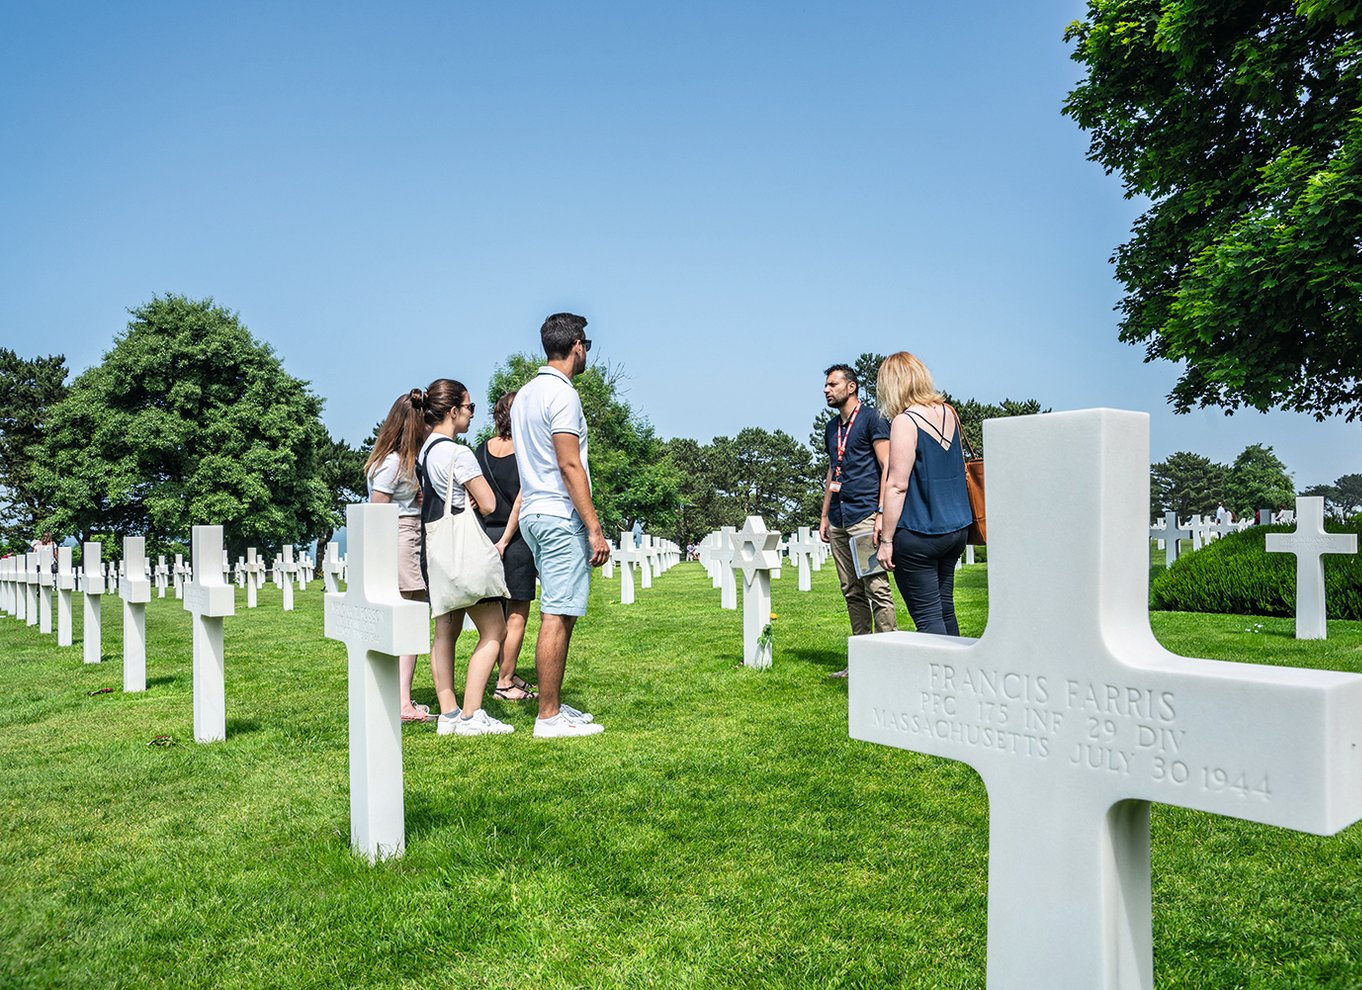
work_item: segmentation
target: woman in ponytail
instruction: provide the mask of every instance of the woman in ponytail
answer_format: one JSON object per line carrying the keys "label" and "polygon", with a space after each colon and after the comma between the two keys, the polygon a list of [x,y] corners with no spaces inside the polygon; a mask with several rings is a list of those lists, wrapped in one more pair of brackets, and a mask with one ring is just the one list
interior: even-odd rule
{"label": "woman in ponytail", "polygon": [[[394,402],[381,427],[365,467],[370,503],[396,503],[399,510],[399,591],[405,599],[427,601],[426,587],[422,576],[420,558],[422,537],[420,487],[415,470],[416,459],[428,432],[424,419],[424,391],[414,388]],[[400,672],[401,717],[403,722],[423,722],[429,718],[429,707],[413,703],[411,697],[416,655],[405,655],[399,658]]]}
{"label": "woman in ponytail", "polygon": [[[432,667],[440,709],[436,734],[467,736],[511,733],[514,727],[488,715],[481,705],[494,665],[500,660],[506,629],[502,597],[485,599],[437,616],[432,647]],[[417,470],[422,482],[423,520],[427,525],[444,516],[447,498],[451,513],[474,510],[484,517],[493,512],[497,502],[473,451],[453,439],[469,429],[475,410],[465,386],[451,379],[437,379],[427,388],[423,418],[430,429],[417,460]],[[474,622],[479,638],[469,657],[462,710],[454,689],[454,649],[466,615]]]}

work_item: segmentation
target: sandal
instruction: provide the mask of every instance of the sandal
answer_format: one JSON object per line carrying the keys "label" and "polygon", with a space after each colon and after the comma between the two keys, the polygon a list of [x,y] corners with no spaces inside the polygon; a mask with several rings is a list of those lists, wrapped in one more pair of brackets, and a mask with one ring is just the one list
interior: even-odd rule
{"label": "sandal", "polygon": [[[519,685],[513,683],[505,688],[499,686],[495,687],[493,693],[494,698],[505,701],[524,701],[538,699],[537,691],[527,690]],[[514,695],[510,692],[519,692]]]}
{"label": "sandal", "polygon": [[423,723],[429,720],[429,710],[422,705],[412,704],[413,714],[401,714],[401,722],[406,723]]}

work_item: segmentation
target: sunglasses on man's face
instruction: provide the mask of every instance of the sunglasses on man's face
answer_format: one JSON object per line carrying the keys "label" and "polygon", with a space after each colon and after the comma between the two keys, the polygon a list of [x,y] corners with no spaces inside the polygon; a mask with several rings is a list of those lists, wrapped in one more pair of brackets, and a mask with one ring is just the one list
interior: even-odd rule
{"label": "sunglasses on man's face", "polygon": [[581,342],[583,346],[584,352],[589,352],[591,348],[592,344],[591,340],[587,338],[580,338],[580,342]]}

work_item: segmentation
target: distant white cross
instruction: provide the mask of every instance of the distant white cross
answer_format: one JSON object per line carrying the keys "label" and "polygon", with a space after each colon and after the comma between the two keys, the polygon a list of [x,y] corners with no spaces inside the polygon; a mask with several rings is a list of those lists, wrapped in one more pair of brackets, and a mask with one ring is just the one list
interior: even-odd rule
{"label": "distant white cross", "polygon": [[[1184,658],[1172,654],[1155,640],[1148,621],[1148,416],[1136,413],[1092,410],[994,420],[984,426],[989,457],[989,617],[980,640],[903,632],[854,637],[850,641],[849,727],[852,737],[967,762],[982,776],[990,802],[988,986],[991,990],[1145,990],[1153,986],[1149,810],[1152,801],[1328,835],[1362,818],[1362,676]],[[1032,521],[1054,515],[1073,521],[1071,539],[1055,541]]]}
{"label": "distant white cross", "polygon": [[32,550],[23,554],[24,564],[25,622],[27,626],[37,626],[39,621],[37,553]]}
{"label": "distant white cross", "polygon": [[146,642],[145,619],[147,606],[151,597],[151,586],[146,574],[145,537],[123,537],[123,555],[126,571],[120,591],[123,607],[123,688],[125,692],[135,693],[146,690]]}
{"label": "distant white cross", "polygon": [[216,562],[221,560],[223,533],[222,526],[193,526],[191,535],[193,570],[193,579],[183,586],[184,609],[191,614],[193,630],[193,703],[195,740],[203,743],[223,740],[226,736],[225,701],[225,663],[224,618],[235,614],[234,588],[225,582]]}
{"label": "distant white cross", "polygon": [[53,631],[52,597],[54,586],[53,561],[53,550],[51,546],[43,545],[37,552],[39,611],[39,633],[50,635]]}
{"label": "distant white cross", "polygon": [[57,636],[58,646],[68,647],[73,645],[73,594],[75,582],[72,567],[73,558],[71,546],[58,547],[56,584],[57,594]]}
{"label": "distant white cross", "polygon": [[721,609],[737,610],[737,601],[736,582],[733,568],[734,558],[734,543],[736,527],[726,526],[720,528],[718,545],[713,553],[720,566]]}
{"label": "distant white cross", "polygon": [[1165,514],[1162,526],[1150,526],[1149,538],[1165,540],[1166,566],[1171,567],[1174,561],[1179,557],[1178,539],[1190,539],[1192,535],[1191,528],[1179,527],[1176,511],[1169,510]]}
{"label": "distant white cross", "polygon": [[429,606],[402,598],[398,589],[398,507],[393,503],[371,504],[349,504],[346,516],[349,572],[347,590],[324,595],[324,635],[347,644],[348,664],[351,848],[373,861],[403,854],[405,837],[398,656],[429,652]]}
{"label": "distant white cross", "polygon": [[1324,529],[1324,498],[1299,496],[1296,503],[1297,528],[1291,533],[1268,533],[1265,538],[1267,551],[1296,554],[1297,585],[1296,592],[1296,639],[1325,639],[1327,635],[1326,595],[1322,554],[1354,554],[1358,552],[1357,534],[1329,533]]}
{"label": "distant white cross", "polygon": [[104,592],[104,579],[101,564],[101,544],[96,542],[83,543],[82,575],[83,609],[83,662],[89,664],[102,662],[102,620],[101,597]]}
{"label": "distant white cross", "polygon": [[294,611],[294,577],[297,572],[298,568],[294,558],[294,546],[285,544],[282,549],[282,563],[276,565],[276,571],[281,581],[280,587],[282,592],[282,611]]}

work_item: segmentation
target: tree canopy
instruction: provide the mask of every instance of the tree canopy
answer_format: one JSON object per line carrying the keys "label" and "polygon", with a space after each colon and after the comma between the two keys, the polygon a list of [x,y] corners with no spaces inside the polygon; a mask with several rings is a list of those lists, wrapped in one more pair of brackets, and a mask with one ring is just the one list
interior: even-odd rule
{"label": "tree canopy", "polygon": [[1151,509],[1155,514],[1172,509],[1181,517],[1213,513],[1225,499],[1230,468],[1203,455],[1182,451],[1173,454],[1163,461],[1152,465],[1150,473],[1151,493]]}
{"label": "tree canopy", "polygon": [[1254,444],[1245,448],[1231,465],[1225,484],[1226,506],[1242,517],[1251,517],[1259,509],[1274,509],[1294,506],[1295,492],[1292,480],[1284,465],[1269,446]]}
{"label": "tree canopy", "polygon": [[40,522],[48,513],[48,507],[35,483],[35,457],[46,431],[52,407],[66,394],[67,369],[63,355],[25,359],[10,349],[0,348],[0,552],[25,549],[37,533]]}
{"label": "tree canopy", "polygon": [[1151,203],[1112,258],[1126,291],[1119,305],[1121,340],[1145,345],[1146,358],[1185,362],[1169,400],[1180,413],[1194,406],[1284,408],[1316,415],[1344,414],[1350,421],[1362,413],[1362,49],[1357,4],[1329,0],[1088,0],[1086,18],[1070,25],[1065,35],[1088,76],[1068,95],[1063,111],[1091,135],[1089,158],[1121,176],[1127,197],[1147,197]]}
{"label": "tree canopy", "polygon": [[289,376],[270,347],[254,339],[236,315],[211,301],[166,294],[130,311],[131,319],[101,363],[77,377],[66,396],[54,406],[36,465],[35,486],[50,508],[42,524],[55,533],[85,539],[96,532],[148,536],[150,549],[186,540],[193,524],[224,525],[230,548],[306,542],[337,521],[320,462],[330,440],[319,418],[323,402],[301,380]]}

